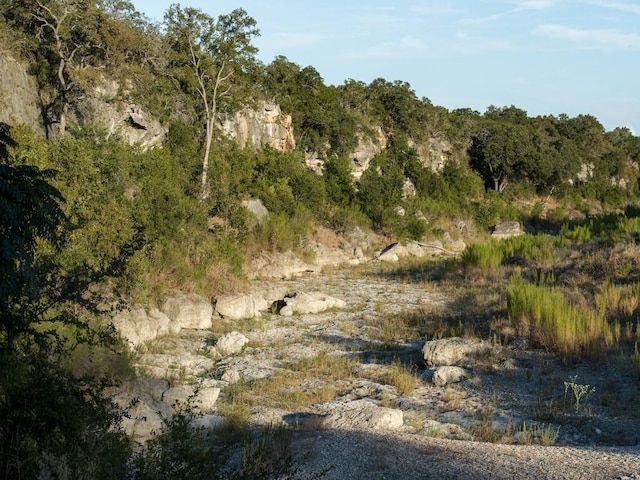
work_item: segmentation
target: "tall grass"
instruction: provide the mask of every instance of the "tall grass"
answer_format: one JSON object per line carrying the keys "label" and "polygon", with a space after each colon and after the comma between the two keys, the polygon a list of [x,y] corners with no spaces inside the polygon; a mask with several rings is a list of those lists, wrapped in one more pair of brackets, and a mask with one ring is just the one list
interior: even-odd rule
{"label": "tall grass", "polygon": [[530,336],[541,345],[550,350],[557,351],[564,354],[575,353],[581,353],[598,349],[601,342],[610,347],[615,340],[613,331],[607,322],[604,310],[600,309],[593,311],[579,308],[571,304],[560,291],[554,288],[525,283],[519,274],[515,274],[511,279],[508,289],[507,304],[509,318],[516,327],[519,333]]}
{"label": "tall grass", "polygon": [[495,242],[491,242],[489,243],[479,243],[468,245],[463,252],[462,257],[462,261],[465,268],[473,267],[478,268],[483,271],[496,271],[501,265],[504,255],[499,245]]}

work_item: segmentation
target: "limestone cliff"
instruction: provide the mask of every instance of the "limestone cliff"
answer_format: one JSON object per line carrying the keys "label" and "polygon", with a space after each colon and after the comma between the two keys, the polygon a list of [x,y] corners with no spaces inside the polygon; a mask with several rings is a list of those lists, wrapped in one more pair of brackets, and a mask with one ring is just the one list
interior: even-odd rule
{"label": "limestone cliff", "polygon": [[73,111],[76,123],[80,126],[94,124],[105,130],[109,136],[118,135],[125,141],[131,145],[137,145],[144,149],[162,144],[166,138],[167,130],[161,123],[146,112],[140,106],[126,100],[128,92],[122,90],[120,84],[116,81],[103,78],[95,88],[76,104]]}
{"label": "limestone cliff", "polygon": [[35,80],[28,74],[26,65],[5,54],[0,52],[0,121],[10,125],[25,124],[44,135],[44,129],[42,119],[42,110]]}
{"label": "limestone cliff", "polygon": [[269,102],[259,102],[255,109],[246,108],[238,112],[232,117],[225,120],[222,125],[223,135],[231,139],[235,139],[241,147],[261,148],[267,145],[279,151],[291,151],[295,149],[295,141],[292,124],[292,120],[290,115],[282,113],[279,105]]}

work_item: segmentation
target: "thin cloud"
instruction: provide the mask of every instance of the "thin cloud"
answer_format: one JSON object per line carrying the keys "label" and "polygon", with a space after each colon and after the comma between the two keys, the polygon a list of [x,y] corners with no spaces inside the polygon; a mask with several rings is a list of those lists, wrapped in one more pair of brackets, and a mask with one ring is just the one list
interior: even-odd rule
{"label": "thin cloud", "polygon": [[574,28],[555,24],[541,25],[534,30],[534,34],[554,39],[567,40],[571,42],[580,49],[591,50],[640,50],[640,35],[633,33],[626,33],[614,30],[590,29],[592,30]]}
{"label": "thin cloud", "polygon": [[596,6],[604,8],[616,10],[636,14],[640,14],[640,5],[622,2],[613,1],[595,0],[586,0],[585,3]]}
{"label": "thin cloud", "polygon": [[516,12],[528,10],[538,10],[545,9],[553,7],[556,2],[552,0],[524,0],[516,2],[518,6],[512,11]]}
{"label": "thin cloud", "polygon": [[422,40],[408,36],[392,42],[387,42],[361,50],[356,50],[343,53],[341,57],[346,59],[381,58],[419,57],[428,52],[429,48]]}

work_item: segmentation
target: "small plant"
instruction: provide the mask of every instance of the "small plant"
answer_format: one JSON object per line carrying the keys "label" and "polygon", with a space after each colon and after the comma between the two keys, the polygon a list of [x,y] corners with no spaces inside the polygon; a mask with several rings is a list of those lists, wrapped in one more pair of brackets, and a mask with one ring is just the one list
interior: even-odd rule
{"label": "small plant", "polygon": [[569,378],[570,382],[564,381],[565,393],[565,398],[570,389],[572,393],[575,401],[575,409],[576,415],[579,411],[580,403],[581,399],[587,396],[587,395],[595,393],[596,389],[587,384],[588,385],[584,385],[576,383],[577,375]]}
{"label": "small plant", "polygon": [[520,427],[518,437],[519,443],[526,445],[539,444],[545,446],[551,446],[555,444],[558,438],[560,427],[554,427],[550,424],[546,426],[544,424],[540,425],[533,425],[527,426],[526,422],[523,422],[522,426]]}

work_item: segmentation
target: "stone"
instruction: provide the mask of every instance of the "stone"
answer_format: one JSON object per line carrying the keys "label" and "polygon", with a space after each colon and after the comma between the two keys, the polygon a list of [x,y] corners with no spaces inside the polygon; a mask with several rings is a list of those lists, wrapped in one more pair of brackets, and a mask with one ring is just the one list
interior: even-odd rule
{"label": "stone", "polygon": [[313,314],[320,313],[333,308],[343,309],[346,305],[346,301],[318,292],[298,292],[283,299],[284,305],[280,310],[279,314],[283,316],[290,316],[295,313],[302,314]]}
{"label": "stone", "polygon": [[195,388],[189,385],[184,385],[173,387],[165,391],[162,397],[163,402],[171,406],[176,411],[181,411],[186,409],[195,413],[202,413],[212,411],[220,393],[220,388],[216,387],[205,387]]}
{"label": "stone", "polygon": [[207,356],[200,353],[181,352],[179,353],[149,353],[139,354],[135,367],[149,376],[170,379],[195,378],[201,376],[202,372],[212,370],[215,366],[215,361]]}
{"label": "stone", "polygon": [[113,399],[115,403],[127,413],[122,419],[122,427],[125,433],[134,439],[138,443],[142,444],[151,439],[162,431],[165,421],[171,417],[173,413],[171,407],[163,402],[154,400],[147,395],[136,395],[129,393],[119,393]]}
{"label": "stone", "polygon": [[501,222],[495,226],[492,233],[492,237],[498,239],[503,239],[521,235],[525,233],[522,229],[519,222]]}
{"label": "stone", "polygon": [[211,414],[204,414],[200,415],[197,415],[192,418],[190,424],[192,427],[197,429],[212,430],[223,428],[227,424],[225,417],[219,415]]}
{"label": "stone", "polygon": [[452,337],[437,340],[427,341],[422,350],[424,359],[428,367],[432,367],[463,364],[479,353],[492,348],[487,342],[481,341],[468,340],[458,337]]}
{"label": "stone", "polygon": [[131,347],[135,347],[143,343],[168,334],[177,334],[180,330],[180,326],[177,322],[172,322],[170,318],[156,308],[147,310],[141,305],[134,305],[128,309],[118,313],[111,319],[114,326]]}
{"label": "stone", "polygon": [[416,257],[422,257],[426,254],[424,250],[419,243],[411,241],[407,243],[405,247],[409,255]]}
{"label": "stone", "polygon": [[239,353],[248,342],[248,338],[241,333],[236,331],[233,331],[225,334],[218,339],[215,346],[211,349],[211,353],[221,358],[227,357]]}
{"label": "stone", "polygon": [[241,202],[242,206],[247,209],[250,213],[254,215],[257,220],[258,226],[261,226],[269,217],[269,213],[268,211],[260,199],[249,199]]}
{"label": "stone", "polygon": [[432,383],[436,386],[442,386],[453,383],[458,383],[467,379],[470,378],[470,373],[466,369],[455,366],[441,366],[436,369],[432,378]]}
{"label": "stone", "polygon": [[234,384],[240,382],[242,378],[239,371],[235,368],[229,368],[221,375],[221,380],[229,383],[230,384]]}
{"label": "stone", "polygon": [[246,108],[237,112],[223,121],[222,130],[224,136],[237,142],[240,147],[248,147],[259,149],[268,145],[276,150],[284,152],[295,150],[295,141],[291,115],[283,114],[279,106],[271,102],[264,101],[257,104],[256,108]]}
{"label": "stone", "polygon": [[406,248],[402,245],[398,243],[393,243],[382,249],[377,256],[378,260],[385,262],[397,262],[401,258],[409,256],[409,253]]}
{"label": "stone", "polygon": [[210,302],[200,296],[193,294],[187,294],[180,292],[175,292],[164,301],[161,307],[161,311],[167,315],[172,321],[177,323],[181,328],[190,329],[210,329],[212,325],[212,321],[213,307]]}
{"label": "stone", "polygon": [[396,430],[402,428],[404,422],[402,410],[378,406],[371,401],[364,399],[344,402],[337,402],[321,405],[320,408],[325,414],[322,423],[325,428],[346,429]]}
{"label": "stone", "polygon": [[227,295],[216,298],[215,307],[216,313],[225,319],[236,320],[259,317],[262,311],[266,311],[271,303],[262,295],[257,293],[244,293],[246,294]]}

